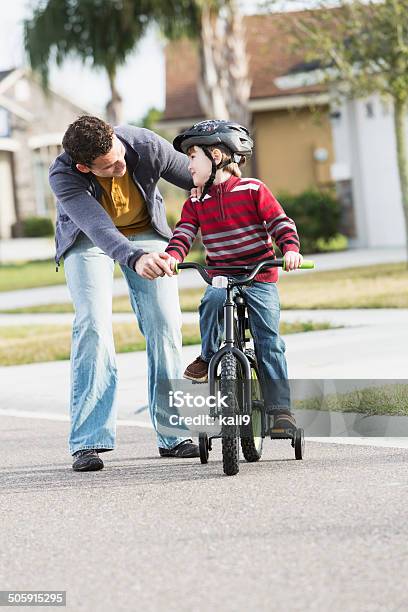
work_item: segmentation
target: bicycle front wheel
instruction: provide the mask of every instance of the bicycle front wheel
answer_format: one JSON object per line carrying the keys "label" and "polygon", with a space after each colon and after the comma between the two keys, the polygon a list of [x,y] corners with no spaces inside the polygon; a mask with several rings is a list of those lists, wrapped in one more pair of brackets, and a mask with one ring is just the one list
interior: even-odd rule
{"label": "bicycle front wheel", "polygon": [[239,471],[239,429],[237,421],[238,413],[238,402],[236,385],[237,379],[237,366],[235,356],[231,353],[226,353],[221,360],[220,392],[225,399],[225,404],[222,410],[222,423],[221,427],[222,443],[223,470],[226,475],[236,475]]}

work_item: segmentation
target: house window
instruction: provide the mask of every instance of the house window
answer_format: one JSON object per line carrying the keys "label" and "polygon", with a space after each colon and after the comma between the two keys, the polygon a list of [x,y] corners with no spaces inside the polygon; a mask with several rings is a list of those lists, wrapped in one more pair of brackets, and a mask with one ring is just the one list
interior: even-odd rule
{"label": "house window", "polygon": [[39,147],[33,150],[34,177],[35,183],[35,189],[36,211],[39,216],[48,216],[55,220],[56,209],[55,204],[55,198],[49,186],[48,178],[49,166],[60,153],[62,148],[61,145],[50,145]]}
{"label": "house window", "polygon": [[365,106],[366,108],[366,117],[369,118],[373,118],[374,116],[374,110],[373,103],[371,102],[367,102]]}
{"label": "house window", "polygon": [[9,114],[7,110],[3,108],[0,107],[0,137],[9,137],[10,135],[10,129]]}

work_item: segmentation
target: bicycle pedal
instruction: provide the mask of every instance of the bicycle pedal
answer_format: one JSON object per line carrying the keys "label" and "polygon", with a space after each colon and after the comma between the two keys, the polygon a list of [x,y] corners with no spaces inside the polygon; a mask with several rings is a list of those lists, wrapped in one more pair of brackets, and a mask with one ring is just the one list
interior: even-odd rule
{"label": "bicycle pedal", "polygon": [[294,437],[294,433],[292,430],[288,429],[283,429],[279,428],[281,429],[271,429],[269,433],[270,437],[273,438],[273,437],[285,439],[291,439]]}

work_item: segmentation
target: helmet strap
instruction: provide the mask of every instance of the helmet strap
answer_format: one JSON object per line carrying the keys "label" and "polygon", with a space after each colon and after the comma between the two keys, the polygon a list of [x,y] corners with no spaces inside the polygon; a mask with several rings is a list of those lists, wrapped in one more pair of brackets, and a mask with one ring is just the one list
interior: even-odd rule
{"label": "helmet strap", "polygon": [[227,166],[233,162],[233,158],[231,157],[221,162],[217,165],[211,153],[207,147],[201,147],[206,156],[211,160],[212,168],[211,173],[209,178],[205,184],[200,198],[200,202],[202,202],[205,196],[213,184],[216,176],[216,172],[221,169]]}

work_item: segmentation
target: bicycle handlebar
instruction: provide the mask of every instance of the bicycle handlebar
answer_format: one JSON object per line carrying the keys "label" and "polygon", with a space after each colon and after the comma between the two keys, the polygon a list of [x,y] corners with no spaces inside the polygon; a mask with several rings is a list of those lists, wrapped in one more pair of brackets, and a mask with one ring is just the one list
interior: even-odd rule
{"label": "bicycle handlebar", "polygon": [[[225,270],[244,271],[251,271],[249,275],[236,283],[239,285],[251,282],[261,269],[266,269],[274,267],[281,267],[285,270],[285,258],[278,258],[271,260],[264,260],[260,262],[255,266],[239,266],[235,265],[227,266],[204,266],[196,262],[176,263],[174,273],[178,274],[181,269],[196,269],[200,274],[204,281],[211,285],[212,283],[212,277],[207,272],[207,270],[221,271]],[[310,260],[304,260],[298,269],[313,269],[315,265],[314,261]]]}

